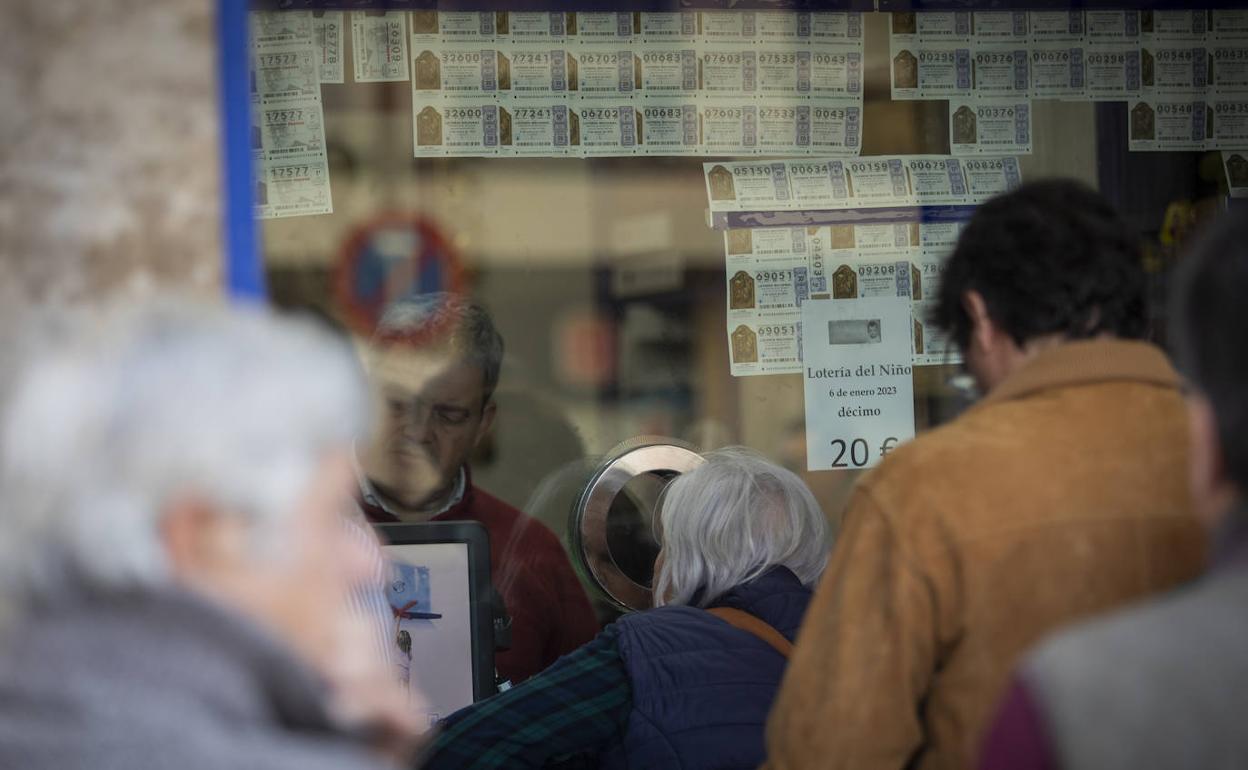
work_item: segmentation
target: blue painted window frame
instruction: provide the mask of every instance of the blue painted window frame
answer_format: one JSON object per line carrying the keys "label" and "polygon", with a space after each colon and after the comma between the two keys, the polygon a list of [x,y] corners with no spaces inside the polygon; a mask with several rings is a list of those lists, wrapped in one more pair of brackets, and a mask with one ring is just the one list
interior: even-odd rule
{"label": "blue painted window frame", "polygon": [[251,149],[251,109],[248,40],[248,0],[217,0],[218,82],[221,125],[221,187],[223,267],[223,286],[228,296],[241,300],[262,300],[266,295],[264,272],[257,244],[257,227],[254,209],[254,173]]}

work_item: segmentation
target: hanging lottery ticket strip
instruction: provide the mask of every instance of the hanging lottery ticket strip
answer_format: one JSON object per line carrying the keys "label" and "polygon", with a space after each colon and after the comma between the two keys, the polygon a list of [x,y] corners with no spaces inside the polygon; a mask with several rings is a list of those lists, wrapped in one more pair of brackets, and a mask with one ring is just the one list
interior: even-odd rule
{"label": "hanging lottery ticket strip", "polygon": [[1021,185],[1021,173],[1017,157],[885,156],[850,159],[832,158],[704,164],[712,226],[724,233],[727,279],[727,328],[732,375],[741,376],[802,372],[802,308],[804,301],[817,299],[904,298],[912,303],[912,364],[919,365],[958,363],[957,352],[928,320],[946,258],[951,253],[963,225],[980,202]]}
{"label": "hanging lottery ticket strip", "polygon": [[417,12],[408,13],[415,156],[685,156],[716,155],[857,156],[862,145],[863,34],[861,13],[770,11],[592,12]]}
{"label": "hanging lottery ticket strip", "polygon": [[251,146],[257,172],[256,189],[257,215],[263,219],[331,213],[333,209],[325,137],[320,85],[323,47],[317,43],[317,33],[311,13],[273,12],[253,12],[251,50]]}
{"label": "hanging lottery ticket strip", "polygon": [[948,99],[951,152],[958,156],[1030,153],[1032,144],[1032,100],[1123,102],[1129,105],[1129,148],[1133,151],[1221,150],[1248,145],[1248,10],[1172,10],[1168,11],[1090,10],[1080,11],[903,12],[890,14],[890,68],[893,99]]}

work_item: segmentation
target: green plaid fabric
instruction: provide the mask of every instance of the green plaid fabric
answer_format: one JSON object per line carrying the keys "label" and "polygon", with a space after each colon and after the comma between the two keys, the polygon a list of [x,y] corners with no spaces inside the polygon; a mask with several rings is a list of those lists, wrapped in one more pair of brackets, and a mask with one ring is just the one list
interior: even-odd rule
{"label": "green plaid fabric", "polygon": [[559,659],[546,670],[515,687],[457,712],[444,720],[420,766],[427,770],[456,769],[571,767],[578,765],[581,758],[596,756],[606,746],[623,735],[631,709],[632,695],[627,672],[618,650],[616,626],[605,628],[594,640]]}

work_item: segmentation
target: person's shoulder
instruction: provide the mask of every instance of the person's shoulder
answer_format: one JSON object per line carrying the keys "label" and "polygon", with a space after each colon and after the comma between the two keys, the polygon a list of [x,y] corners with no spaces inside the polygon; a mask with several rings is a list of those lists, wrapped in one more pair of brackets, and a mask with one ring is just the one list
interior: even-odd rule
{"label": "person's shoulder", "polygon": [[1248,749],[1248,741],[1237,720],[1246,702],[1244,693],[1230,684],[1248,680],[1248,649],[1242,644],[1248,633],[1248,571],[1233,575],[1216,575],[1164,596],[1057,633],[1027,655],[1019,673],[1062,755],[1083,758],[1085,767],[1131,766],[1178,767],[1232,766],[1216,760],[1230,750],[1241,758]]}
{"label": "person's shoulder", "polygon": [[1248,569],[1234,572],[1211,575],[1180,589],[1056,633],[1029,654],[1022,667],[1025,678],[1041,691],[1056,697],[1091,698],[1103,690],[1133,691],[1151,686],[1164,688],[1182,683],[1194,686],[1212,670],[1220,677],[1230,668],[1248,675],[1248,650],[1241,641],[1248,636]]}

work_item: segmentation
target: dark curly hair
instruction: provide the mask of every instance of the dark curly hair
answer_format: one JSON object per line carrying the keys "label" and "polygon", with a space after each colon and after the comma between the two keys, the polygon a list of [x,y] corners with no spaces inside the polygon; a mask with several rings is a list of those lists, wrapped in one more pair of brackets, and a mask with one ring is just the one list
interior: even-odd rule
{"label": "dark curly hair", "polygon": [[1171,297],[1171,341],[1176,362],[1192,387],[1209,400],[1215,413],[1219,438],[1228,474],[1242,491],[1248,491],[1248,350],[1239,331],[1244,328],[1244,301],[1248,294],[1248,219],[1242,210],[1225,215],[1202,236],[1180,266]]}
{"label": "dark curly hair", "polygon": [[1074,340],[1107,334],[1129,339],[1144,337],[1148,327],[1141,240],[1105,198],[1077,180],[1054,180],[1032,182],[982,204],[963,231],[946,268],[931,321],[947,332],[964,351],[971,337],[971,321],[963,306],[963,294],[972,289],[983,296],[989,317],[1020,346],[1034,338],[1058,334]]}

